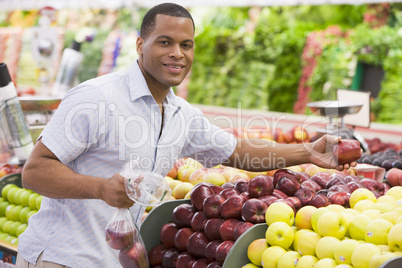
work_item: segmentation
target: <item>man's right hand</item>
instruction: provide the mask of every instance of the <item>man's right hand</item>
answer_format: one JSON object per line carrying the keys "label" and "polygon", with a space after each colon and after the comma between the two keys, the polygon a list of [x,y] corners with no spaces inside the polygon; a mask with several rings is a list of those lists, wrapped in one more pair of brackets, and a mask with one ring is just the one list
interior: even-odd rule
{"label": "man's right hand", "polygon": [[103,187],[102,196],[102,200],[103,200],[109,205],[113,207],[124,208],[128,208],[134,205],[134,201],[129,198],[126,192],[126,190],[124,184],[124,177],[118,174],[114,174],[111,178],[107,179],[105,179]]}

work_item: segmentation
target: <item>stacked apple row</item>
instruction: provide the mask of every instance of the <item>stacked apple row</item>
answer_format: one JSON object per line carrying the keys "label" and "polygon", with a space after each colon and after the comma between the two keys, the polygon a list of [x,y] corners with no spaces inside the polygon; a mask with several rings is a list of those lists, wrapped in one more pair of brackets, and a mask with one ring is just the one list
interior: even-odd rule
{"label": "stacked apple row", "polygon": [[4,186],[1,191],[0,204],[0,240],[6,241],[14,245],[18,245],[18,236],[26,230],[29,218],[39,210],[43,196],[32,191],[18,186],[11,183]]}
{"label": "stacked apple row", "polygon": [[248,246],[247,255],[250,262],[242,267],[247,268],[256,268],[295,267],[299,268],[310,267],[321,268],[344,267],[356,267],[378,268],[386,261],[392,258],[402,258],[402,186],[397,186],[391,188],[386,194],[378,198],[366,188],[359,188],[350,195],[350,208],[346,208],[340,205],[334,204],[319,208],[308,205],[303,207],[294,214],[294,210],[284,203],[274,203],[267,208],[265,219],[268,226],[264,238],[256,239]]}

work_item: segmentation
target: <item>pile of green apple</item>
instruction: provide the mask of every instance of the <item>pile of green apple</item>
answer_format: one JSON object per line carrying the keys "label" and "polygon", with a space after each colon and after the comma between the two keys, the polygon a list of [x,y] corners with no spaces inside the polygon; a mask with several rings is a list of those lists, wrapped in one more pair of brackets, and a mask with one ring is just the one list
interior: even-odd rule
{"label": "pile of green apple", "polygon": [[0,240],[6,241],[14,245],[18,245],[18,236],[26,230],[29,218],[39,210],[43,196],[40,195],[32,191],[10,183],[4,186],[1,191],[0,204]]}
{"label": "pile of green apple", "polygon": [[295,215],[293,209],[285,203],[279,202],[271,204],[266,211],[265,219],[268,226],[265,237],[254,240],[248,247],[247,255],[250,262],[242,268],[252,268],[261,267],[265,268],[294,267],[300,268],[311,267],[320,268],[343,267],[376,268],[391,258],[402,258],[402,186],[394,186],[386,194],[378,198],[368,189],[360,188],[354,191],[350,197],[350,209],[337,204],[333,204],[318,208],[309,205],[302,207]]}

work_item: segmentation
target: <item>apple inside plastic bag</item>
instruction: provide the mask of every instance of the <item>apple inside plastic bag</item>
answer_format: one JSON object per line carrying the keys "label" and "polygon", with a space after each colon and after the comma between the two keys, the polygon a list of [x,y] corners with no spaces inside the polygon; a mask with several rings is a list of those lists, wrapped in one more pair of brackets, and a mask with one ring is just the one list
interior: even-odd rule
{"label": "apple inside plastic bag", "polygon": [[172,196],[172,191],[169,185],[163,176],[159,174],[153,172],[138,170],[134,170],[128,165],[124,165],[122,172],[119,174],[125,178],[125,186],[127,194],[131,199],[137,203],[147,206],[155,206],[159,204],[163,201],[167,200]]}

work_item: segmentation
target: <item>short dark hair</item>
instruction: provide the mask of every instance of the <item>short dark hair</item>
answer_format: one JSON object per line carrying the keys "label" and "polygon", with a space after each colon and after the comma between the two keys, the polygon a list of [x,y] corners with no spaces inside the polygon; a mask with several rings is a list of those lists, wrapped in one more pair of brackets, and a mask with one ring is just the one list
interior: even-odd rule
{"label": "short dark hair", "polygon": [[174,17],[189,18],[192,22],[195,30],[195,26],[194,21],[189,11],[183,7],[179,5],[172,3],[162,3],[151,8],[145,15],[142,22],[140,30],[140,35],[143,39],[147,38],[154,28],[156,19],[156,15],[160,14]]}

